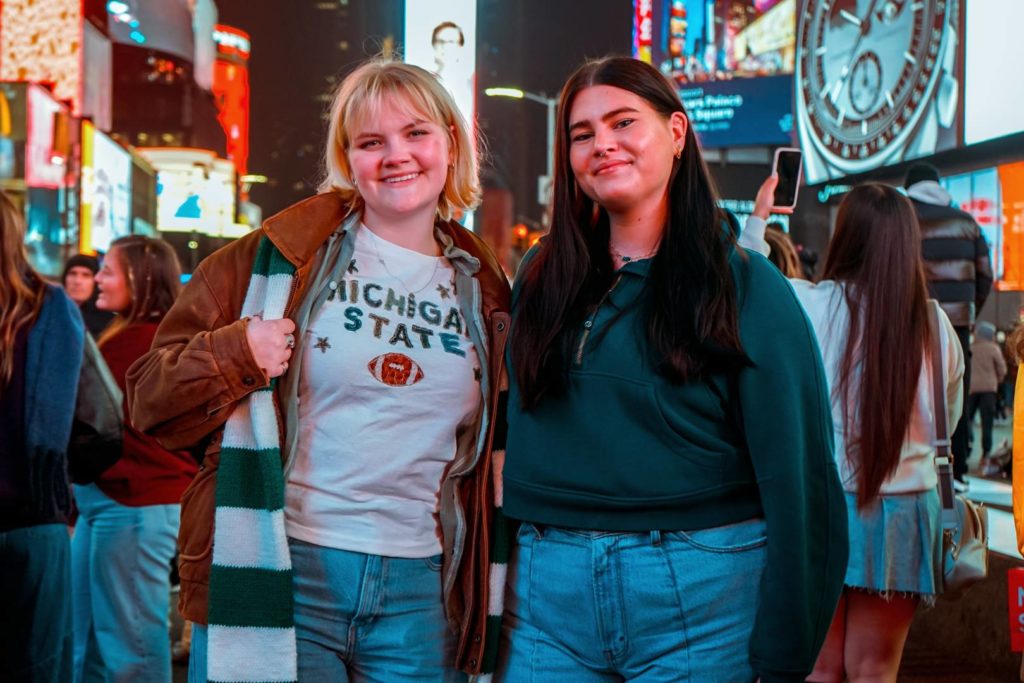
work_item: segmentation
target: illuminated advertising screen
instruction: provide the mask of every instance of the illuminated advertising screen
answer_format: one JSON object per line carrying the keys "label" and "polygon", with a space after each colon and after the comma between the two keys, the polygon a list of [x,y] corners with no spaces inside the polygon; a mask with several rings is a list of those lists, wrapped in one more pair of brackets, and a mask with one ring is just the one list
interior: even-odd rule
{"label": "illuminated advertising screen", "polygon": [[52,83],[56,99],[70,101],[75,115],[80,114],[81,96],[83,21],[81,0],[4,0],[0,5],[0,80]]}
{"label": "illuminated advertising screen", "polygon": [[56,189],[65,185],[67,159],[66,153],[56,149],[56,126],[67,123],[67,109],[53,98],[51,94],[40,86],[29,85],[27,91],[28,112],[27,119],[27,136],[25,152],[25,174],[26,184],[31,187]]}
{"label": "illuminated advertising screen", "polygon": [[1024,23],[1024,3],[1019,0],[976,0],[971,3],[965,17],[966,48],[965,53],[964,142],[971,144],[1024,131],[1024,79],[1018,75],[1010,76],[1009,70],[1018,68],[1011,60],[1008,48],[1020,41],[1020,28]]}
{"label": "illuminated advertising screen", "polygon": [[132,166],[130,153],[86,120],[82,125],[82,177],[80,239],[81,250],[87,253],[106,252],[112,240],[131,234],[131,182]]}
{"label": "illuminated advertising screen", "polygon": [[250,104],[249,75],[247,64],[251,49],[249,37],[245,32],[229,26],[217,25],[214,32],[214,39],[217,45],[218,56],[214,66],[213,92],[218,112],[218,120],[225,133],[227,157],[233,162],[239,175],[246,175],[249,150],[249,110]]}
{"label": "illuminated advertising screen", "polygon": [[942,178],[941,183],[952,196],[954,204],[972,216],[978,224],[991,252],[993,270],[997,289],[1004,291],[1015,291],[1024,290],[1024,161]]}
{"label": "illuminated advertising screen", "polygon": [[[960,108],[963,67],[961,28],[962,0],[916,0],[912,2],[873,2],[800,0],[796,56],[796,124],[800,146],[804,150],[805,178],[813,184],[929,155],[958,146],[962,135]],[[979,3],[973,2],[972,15]]]}
{"label": "illuminated advertising screen", "polygon": [[405,11],[404,53],[406,62],[419,66],[437,75],[451,94],[466,120],[473,126],[475,108],[476,0],[406,0]]}
{"label": "illuminated advertising screen", "polygon": [[230,232],[234,223],[236,200],[236,178],[233,164],[229,160],[217,158],[213,152],[199,149],[145,148],[138,150],[157,171],[157,230],[164,232],[195,232],[218,237]]}
{"label": "illuminated advertising screen", "polygon": [[168,53],[192,63],[196,55],[193,15],[188,0],[167,0],[139,2],[122,1],[107,3],[110,18],[108,22],[111,38],[116,43],[139,46]]}
{"label": "illuminated advertising screen", "polygon": [[693,126],[703,146],[710,148],[735,146],[791,143],[792,136],[792,78],[795,56],[796,0],[635,0],[634,56],[658,67],[677,87]]}

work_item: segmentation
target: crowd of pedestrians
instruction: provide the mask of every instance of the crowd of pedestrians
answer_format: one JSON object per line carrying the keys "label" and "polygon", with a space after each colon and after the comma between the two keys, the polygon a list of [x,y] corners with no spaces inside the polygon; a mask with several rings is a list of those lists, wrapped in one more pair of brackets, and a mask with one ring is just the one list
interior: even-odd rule
{"label": "crowd of pedestrians", "polygon": [[[190,624],[189,681],[462,681],[475,676],[506,681],[894,681],[915,609],[941,595],[941,528],[934,455],[932,364],[940,366],[950,424],[981,411],[983,457],[992,456],[991,426],[1006,365],[985,324],[968,340],[991,284],[987,247],[969,216],[951,208],[931,167],[912,168],[906,192],[873,182],[855,188],[842,200],[820,278],[810,281],[787,235],[767,226],[775,178],[765,181],[745,227],[721,209],[691,124],[673,86],[656,69],[632,58],[608,58],[583,64],[566,82],[558,104],[550,233],[527,254],[511,287],[489,247],[454,219],[479,203],[478,140],[434,75],[408,64],[374,59],[341,82],[331,109],[321,193],[283,211],[201,263],[183,289],[174,249],[160,239],[132,235],[115,241],[101,262],[83,254],[68,261],[60,289],[36,274],[25,257],[23,221],[0,194],[0,589],[11,609],[0,633],[0,672],[25,681],[170,681],[169,569],[176,562],[180,613]],[[954,447],[959,480],[967,472],[966,422],[960,421]]]}

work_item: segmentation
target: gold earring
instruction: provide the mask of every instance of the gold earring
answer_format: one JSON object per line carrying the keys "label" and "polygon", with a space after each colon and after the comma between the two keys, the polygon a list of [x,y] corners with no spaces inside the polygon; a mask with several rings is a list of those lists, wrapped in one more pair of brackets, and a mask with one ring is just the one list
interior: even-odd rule
{"label": "gold earring", "polygon": [[675,148],[674,155],[677,160],[681,158],[682,151],[682,147],[681,146]]}

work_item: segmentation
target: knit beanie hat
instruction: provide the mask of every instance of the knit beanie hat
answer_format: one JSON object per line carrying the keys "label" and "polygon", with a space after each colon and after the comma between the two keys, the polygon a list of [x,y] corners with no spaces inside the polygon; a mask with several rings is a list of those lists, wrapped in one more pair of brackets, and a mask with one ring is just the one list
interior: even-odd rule
{"label": "knit beanie hat", "polygon": [[904,187],[908,189],[916,183],[924,181],[931,181],[938,182],[940,178],[939,170],[934,166],[926,163],[916,163],[909,168],[905,180]]}
{"label": "knit beanie hat", "polygon": [[64,267],[61,279],[63,281],[66,277],[70,269],[74,267],[86,267],[95,275],[99,269],[99,263],[95,257],[84,254],[78,254],[69,258]]}
{"label": "knit beanie hat", "polygon": [[995,326],[991,323],[983,321],[977,324],[976,331],[978,338],[988,341],[992,341],[994,339],[996,330]]}

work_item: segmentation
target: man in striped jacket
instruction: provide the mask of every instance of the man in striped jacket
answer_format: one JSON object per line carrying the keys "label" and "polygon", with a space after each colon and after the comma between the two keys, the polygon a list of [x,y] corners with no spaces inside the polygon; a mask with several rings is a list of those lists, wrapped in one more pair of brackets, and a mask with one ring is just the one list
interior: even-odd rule
{"label": "man in striped jacket", "polygon": [[[933,166],[921,163],[909,167],[904,187],[912,201],[920,223],[923,255],[930,294],[938,301],[954,326],[966,357],[965,386],[970,386],[970,336],[977,315],[981,310],[991,290],[993,279],[989,248],[976,222],[971,215],[953,206],[952,197],[939,183],[939,171]],[[965,413],[958,422],[952,438],[952,449],[954,457],[954,473],[958,489],[966,490],[967,459],[969,455],[968,438],[969,424]]]}

